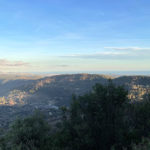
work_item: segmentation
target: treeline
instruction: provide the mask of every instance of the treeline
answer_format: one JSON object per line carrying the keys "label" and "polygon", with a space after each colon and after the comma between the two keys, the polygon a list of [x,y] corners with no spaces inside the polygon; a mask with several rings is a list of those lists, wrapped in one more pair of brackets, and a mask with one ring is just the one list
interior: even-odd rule
{"label": "treeline", "polygon": [[28,118],[16,120],[11,126],[9,130],[0,138],[0,149],[3,150],[126,150],[150,150],[150,99],[149,95],[146,95],[143,101],[136,102],[132,102],[127,98],[128,92],[121,86],[115,86],[111,81],[106,85],[96,84],[91,92],[79,97],[73,96],[72,101],[70,108],[62,107],[62,120],[54,126],[50,126],[42,114],[36,113]]}

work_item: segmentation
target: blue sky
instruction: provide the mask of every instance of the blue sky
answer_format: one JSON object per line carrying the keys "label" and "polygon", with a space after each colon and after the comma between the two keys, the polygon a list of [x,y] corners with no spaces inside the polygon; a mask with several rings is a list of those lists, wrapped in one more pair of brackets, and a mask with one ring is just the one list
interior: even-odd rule
{"label": "blue sky", "polygon": [[45,72],[68,71],[111,71],[115,70],[119,71],[128,70],[134,71],[139,70],[150,70],[150,21],[150,0],[112,0],[35,0],[0,0],[0,70],[3,72]]}

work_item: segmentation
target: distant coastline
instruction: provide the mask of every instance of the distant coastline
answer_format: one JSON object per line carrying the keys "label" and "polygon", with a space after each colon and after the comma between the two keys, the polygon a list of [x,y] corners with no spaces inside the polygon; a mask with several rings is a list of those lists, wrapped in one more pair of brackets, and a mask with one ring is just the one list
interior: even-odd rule
{"label": "distant coastline", "polygon": [[150,71],[56,71],[52,72],[0,72],[0,75],[17,75],[21,76],[19,75],[24,76],[36,76],[34,75],[43,76],[52,76],[56,75],[69,74],[85,74],[83,73],[88,74],[101,74],[105,75],[118,76],[125,76],[123,75],[132,76],[140,75],[143,76],[150,76]]}
{"label": "distant coastline", "polygon": [[84,73],[91,74],[99,74],[110,75],[114,76],[112,75],[121,75],[119,76],[126,75],[132,75],[130,76],[135,75],[139,75],[150,76],[150,71],[67,71],[61,72],[57,71],[59,72],[32,72],[32,74],[38,74],[49,75],[47,74],[52,75],[57,75],[61,74],[59,75],[64,74],[80,74]]}

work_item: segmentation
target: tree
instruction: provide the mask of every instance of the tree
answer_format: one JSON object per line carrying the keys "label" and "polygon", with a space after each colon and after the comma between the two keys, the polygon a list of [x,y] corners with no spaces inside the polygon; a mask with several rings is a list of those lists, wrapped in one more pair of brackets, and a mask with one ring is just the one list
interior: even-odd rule
{"label": "tree", "polygon": [[70,111],[67,117],[65,117],[69,119],[65,122],[65,127],[63,126],[62,134],[66,135],[67,137],[67,142],[65,146],[71,150],[92,150],[90,149],[99,150],[110,150],[110,149],[114,144],[116,148],[117,147],[122,146],[123,139],[123,135],[125,130],[124,121],[124,113],[125,107],[128,101],[127,96],[127,91],[125,91],[123,87],[116,87],[110,80],[108,84],[104,86],[100,84],[96,84],[93,88],[92,92],[88,93],[83,96],[75,97],[73,98],[73,102],[71,106]]}
{"label": "tree", "polygon": [[36,112],[33,116],[25,118],[26,119],[19,119],[15,121],[11,127],[11,128],[6,137],[7,147],[8,149],[13,150],[45,150],[50,149],[50,141],[49,134],[50,130],[48,125],[43,118],[43,116],[39,113]]}
{"label": "tree", "polygon": [[132,149],[135,150],[149,150],[150,148],[150,140],[148,139],[143,138],[141,142],[138,144],[137,145],[135,144],[132,145]]}
{"label": "tree", "polygon": [[150,139],[150,133],[149,135],[150,131],[150,99],[149,95],[146,95],[143,101],[135,102],[137,103],[132,104],[132,109],[130,115],[132,118],[131,117],[130,129],[132,129],[132,133],[131,131],[132,137],[129,138],[131,138],[133,143],[139,143],[142,139],[142,137],[149,137]]}

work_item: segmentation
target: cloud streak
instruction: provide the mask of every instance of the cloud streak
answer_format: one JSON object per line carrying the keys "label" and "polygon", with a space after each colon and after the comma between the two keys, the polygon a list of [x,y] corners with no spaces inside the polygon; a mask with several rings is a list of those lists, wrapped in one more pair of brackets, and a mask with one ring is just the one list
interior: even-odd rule
{"label": "cloud streak", "polygon": [[143,51],[148,50],[150,51],[150,48],[134,47],[103,47],[106,49],[116,50],[119,51],[117,50],[128,51],[142,51],[145,50]]}
{"label": "cloud streak", "polygon": [[29,66],[29,63],[28,63],[21,61],[11,61],[4,59],[0,59],[0,67],[24,67]]}
{"label": "cloud streak", "polygon": [[105,51],[104,51],[97,53],[92,53],[76,54],[72,54],[64,56],[61,57],[73,58],[90,59],[119,59],[117,60],[122,59],[120,60],[124,59],[128,60],[129,59],[149,59],[150,55],[150,48],[134,47],[104,47]]}
{"label": "cloud streak", "polygon": [[65,68],[70,66],[68,65],[56,65],[56,67],[58,67]]}
{"label": "cloud streak", "polygon": [[91,59],[114,59],[123,58],[123,57],[128,55],[128,53],[124,52],[98,52],[100,53],[96,53],[84,54],[73,54],[62,56],[60,57],[71,58],[76,58]]}

